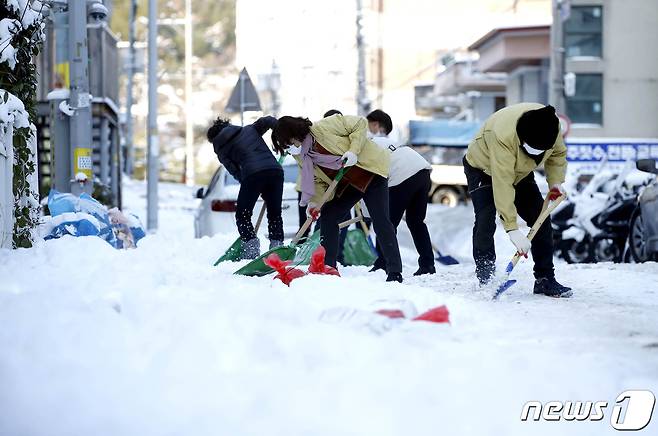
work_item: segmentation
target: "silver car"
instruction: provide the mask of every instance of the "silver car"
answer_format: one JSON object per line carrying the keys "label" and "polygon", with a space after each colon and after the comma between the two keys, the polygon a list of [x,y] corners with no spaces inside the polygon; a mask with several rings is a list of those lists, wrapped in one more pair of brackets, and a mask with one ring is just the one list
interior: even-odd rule
{"label": "silver car", "polygon": [[[239,182],[229,174],[225,167],[220,166],[214,174],[207,188],[199,188],[196,195],[201,201],[194,215],[195,237],[212,236],[219,233],[235,232],[237,237],[237,229],[235,223],[235,214],[237,199],[240,187]],[[299,228],[298,195],[295,187],[299,169],[294,159],[287,157],[282,166],[284,171],[284,183],[282,207],[282,215],[284,227],[284,232],[287,237],[295,234]],[[254,226],[264,201],[260,197],[253,212],[252,220]],[[266,215],[260,228],[261,233],[267,230],[267,220]]]}
{"label": "silver car", "polygon": [[[650,260],[658,260],[658,179],[654,179],[642,192],[638,198],[638,204],[632,216],[630,223],[629,242],[629,246],[632,257],[637,262],[644,262]],[[656,163],[656,159],[642,159],[637,161],[636,166],[638,170],[654,174],[658,174],[658,169]]]}

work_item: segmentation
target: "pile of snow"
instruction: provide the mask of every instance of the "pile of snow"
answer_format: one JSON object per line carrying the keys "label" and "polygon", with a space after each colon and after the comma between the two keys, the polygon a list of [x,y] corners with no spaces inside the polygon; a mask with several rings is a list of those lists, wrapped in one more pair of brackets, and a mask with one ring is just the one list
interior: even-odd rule
{"label": "pile of snow", "polygon": [[0,137],[6,134],[6,130],[9,125],[13,126],[13,128],[24,128],[30,126],[28,113],[25,109],[23,102],[10,92],[0,88],[0,130]]}
{"label": "pile of snow", "polygon": [[[42,13],[48,7],[41,2],[26,0],[6,0],[8,9],[13,11],[20,17],[20,21],[15,19],[3,18],[0,22],[0,64],[6,62],[12,70],[15,68],[17,61],[15,48],[12,44],[12,40],[16,34],[42,20]],[[43,31],[45,24],[41,21],[39,32],[34,36],[43,41],[44,37]]]}
{"label": "pile of snow", "polygon": [[[405,256],[405,284],[385,283],[383,272],[369,274],[366,267],[342,268],[343,277],[311,275],[292,281],[290,288],[270,277],[250,278],[231,274],[245,262],[211,265],[236,237],[233,227],[213,238],[192,239],[191,222],[192,190],[160,185],[162,227],[180,229],[145,236],[137,250],[117,251],[98,238],[60,238],[26,250],[0,250],[0,435],[62,436],[74,434],[138,436],[173,435],[463,435],[614,435],[608,417],[617,395],[626,389],[648,389],[658,392],[658,288],[658,264],[558,266],[558,279],[576,288],[571,301],[532,296],[531,262],[521,262],[514,273],[519,282],[494,304],[487,292],[476,289],[472,263],[438,268],[437,275],[413,278],[415,256]],[[410,302],[419,312],[445,303],[451,312],[451,325],[409,321],[379,334],[347,324],[322,322],[322,314],[339,307],[368,311],[380,300]],[[598,422],[520,422],[521,407],[529,401],[609,401],[606,419]],[[431,228],[443,228],[466,240],[449,244],[446,232],[440,242],[448,247],[468,246],[472,210],[431,208]],[[133,181],[124,186],[127,210],[144,210],[142,183]],[[655,418],[641,434],[655,434],[658,428]],[[463,231],[453,222],[461,213]]]}

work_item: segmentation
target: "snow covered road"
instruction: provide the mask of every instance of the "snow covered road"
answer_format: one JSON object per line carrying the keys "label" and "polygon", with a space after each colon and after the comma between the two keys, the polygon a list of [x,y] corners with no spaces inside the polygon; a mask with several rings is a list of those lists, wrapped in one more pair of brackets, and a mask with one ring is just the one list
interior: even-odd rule
{"label": "snow covered road", "polygon": [[[403,284],[385,283],[383,273],[368,274],[366,268],[344,268],[344,278],[317,276],[298,278],[289,288],[270,279],[233,276],[234,263],[211,267],[213,260],[234,240],[233,232],[194,241],[189,233],[170,231],[147,237],[136,250],[118,251],[96,238],[65,238],[44,243],[30,250],[0,251],[0,436],[140,435],[174,435],[590,435],[616,434],[609,422],[616,395],[628,389],[648,389],[658,394],[658,264],[558,266],[559,279],[576,290],[571,300],[557,300],[531,295],[531,262],[523,262],[514,273],[519,282],[495,304],[487,293],[476,289],[471,263],[441,268],[435,277],[409,278]],[[406,322],[381,335],[354,326],[319,322],[324,309],[341,306],[364,309],[381,300],[409,300],[421,311],[445,303],[451,312],[451,325]],[[597,422],[520,422],[522,406],[528,401],[609,401],[604,420]],[[436,240],[458,256],[468,256],[469,211],[436,210],[429,220]],[[189,212],[168,210],[162,225],[181,230],[190,226]],[[404,253],[407,277],[413,272],[414,257],[408,246]],[[658,434],[656,418],[639,434]],[[399,239],[407,245],[403,230]]]}

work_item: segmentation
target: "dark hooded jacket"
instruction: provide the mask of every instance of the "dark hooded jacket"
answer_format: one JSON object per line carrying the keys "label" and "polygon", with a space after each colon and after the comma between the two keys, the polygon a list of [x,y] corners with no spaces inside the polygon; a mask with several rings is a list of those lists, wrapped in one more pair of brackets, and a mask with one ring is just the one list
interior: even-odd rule
{"label": "dark hooded jacket", "polygon": [[276,124],[277,119],[271,116],[260,118],[252,124],[243,127],[232,125],[225,126],[212,141],[215,152],[219,160],[234,178],[241,181],[257,172],[274,169],[283,170],[261,136]]}

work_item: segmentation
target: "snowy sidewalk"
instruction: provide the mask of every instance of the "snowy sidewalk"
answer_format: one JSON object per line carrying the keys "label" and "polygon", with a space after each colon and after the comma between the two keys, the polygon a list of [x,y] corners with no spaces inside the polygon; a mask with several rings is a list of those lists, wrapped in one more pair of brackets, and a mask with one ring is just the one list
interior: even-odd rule
{"label": "snowy sidewalk", "polygon": [[[616,435],[608,419],[617,394],[629,389],[649,389],[658,394],[658,264],[558,266],[559,279],[576,290],[569,301],[532,296],[531,262],[523,262],[514,273],[519,282],[494,304],[485,293],[476,291],[471,264],[441,267],[434,277],[408,278],[404,284],[385,283],[382,273],[367,274],[367,268],[343,268],[344,277],[312,276],[295,280],[289,288],[269,277],[250,278],[231,275],[237,265],[228,263],[213,269],[212,262],[234,239],[233,233],[195,240],[188,234],[160,234],[144,239],[137,250],[117,251],[98,238],[65,238],[41,244],[30,250],[0,251],[0,436],[313,435]],[[342,305],[366,310],[374,300],[401,299],[412,301],[420,311],[447,303],[453,324],[406,323],[380,336],[345,325],[325,324],[318,319],[323,310]],[[606,418],[599,422],[520,422],[522,406],[528,401],[609,401]],[[640,434],[658,434],[657,417]]]}

